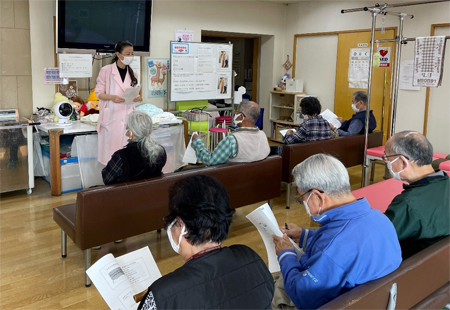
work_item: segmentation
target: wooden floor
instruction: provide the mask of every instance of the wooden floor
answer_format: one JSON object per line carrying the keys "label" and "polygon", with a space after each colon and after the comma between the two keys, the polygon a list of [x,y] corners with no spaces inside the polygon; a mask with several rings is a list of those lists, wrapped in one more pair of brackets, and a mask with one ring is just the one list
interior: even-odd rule
{"label": "wooden floor", "polygon": [[[68,193],[58,197],[50,196],[50,186],[41,179],[37,179],[33,194],[27,195],[24,190],[0,195],[0,309],[109,309],[94,286],[88,288],[84,288],[84,262],[82,252],[68,238],[68,255],[64,260],[60,255],[60,230],[52,218],[52,209],[57,206],[74,202],[76,197],[75,193]],[[183,264],[182,259],[172,250],[165,231],[159,233],[153,232],[127,239],[119,244],[106,244],[99,250],[93,250],[92,257],[93,261],[110,252],[118,256],[148,245],[163,275],[172,271]],[[263,203],[261,203],[237,209],[228,237],[223,245],[244,244],[254,249],[267,263],[266,251],[257,229],[244,216]],[[292,222],[305,227],[309,226],[310,221],[303,208],[295,203],[292,195],[291,209],[286,210],[284,189],[281,197],[275,199],[273,211],[280,225],[286,222]],[[349,168],[352,190],[360,187],[361,167]],[[384,168],[377,164],[375,182],[382,180]]]}

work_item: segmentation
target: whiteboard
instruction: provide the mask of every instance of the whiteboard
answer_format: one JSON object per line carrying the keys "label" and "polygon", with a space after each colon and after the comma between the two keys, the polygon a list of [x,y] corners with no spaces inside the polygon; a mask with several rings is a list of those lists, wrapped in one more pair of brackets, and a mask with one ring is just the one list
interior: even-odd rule
{"label": "whiteboard", "polygon": [[219,99],[231,99],[233,91],[232,59],[233,53],[233,44],[181,42],[170,41],[170,45],[170,101],[183,101],[196,100]]}

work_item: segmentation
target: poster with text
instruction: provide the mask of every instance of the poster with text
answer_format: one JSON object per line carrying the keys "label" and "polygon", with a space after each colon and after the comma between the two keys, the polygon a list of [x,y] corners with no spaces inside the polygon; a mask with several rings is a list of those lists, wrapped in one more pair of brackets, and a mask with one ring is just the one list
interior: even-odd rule
{"label": "poster with text", "polygon": [[146,61],[148,68],[147,67],[148,77],[148,98],[161,97],[165,97],[167,94],[167,73],[169,69],[169,58],[147,58]]}

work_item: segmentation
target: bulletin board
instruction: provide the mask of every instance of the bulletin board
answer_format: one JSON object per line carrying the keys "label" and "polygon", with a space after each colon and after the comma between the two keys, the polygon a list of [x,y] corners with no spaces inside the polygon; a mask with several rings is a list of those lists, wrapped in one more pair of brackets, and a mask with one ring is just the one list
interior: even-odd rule
{"label": "bulletin board", "polygon": [[234,90],[233,85],[232,64],[233,48],[232,44],[182,42],[171,41],[170,44],[170,96],[169,101],[176,101],[204,100],[213,99],[231,99]]}

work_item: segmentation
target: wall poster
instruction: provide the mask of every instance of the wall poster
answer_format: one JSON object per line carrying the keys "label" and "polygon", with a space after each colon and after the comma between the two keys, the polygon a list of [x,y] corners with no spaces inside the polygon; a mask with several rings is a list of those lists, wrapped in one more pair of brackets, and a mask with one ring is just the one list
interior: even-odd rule
{"label": "wall poster", "polygon": [[148,77],[148,98],[161,97],[165,97],[167,94],[167,73],[169,69],[169,62],[170,62],[168,58],[146,58]]}

